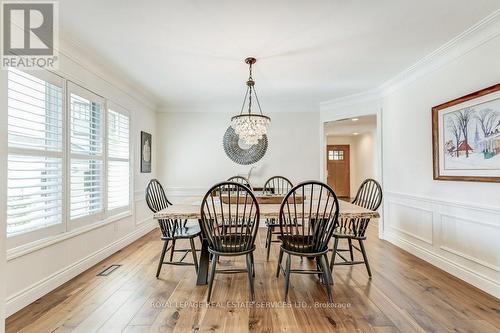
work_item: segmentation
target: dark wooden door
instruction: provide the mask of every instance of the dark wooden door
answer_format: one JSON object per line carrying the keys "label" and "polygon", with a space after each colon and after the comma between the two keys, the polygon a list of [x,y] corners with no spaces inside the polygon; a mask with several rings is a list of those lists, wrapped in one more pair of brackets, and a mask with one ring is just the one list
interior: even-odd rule
{"label": "dark wooden door", "polygon": [[350,152],[349,145],[327,145],[327,182],[333,189],[338,197],[350,198]]}

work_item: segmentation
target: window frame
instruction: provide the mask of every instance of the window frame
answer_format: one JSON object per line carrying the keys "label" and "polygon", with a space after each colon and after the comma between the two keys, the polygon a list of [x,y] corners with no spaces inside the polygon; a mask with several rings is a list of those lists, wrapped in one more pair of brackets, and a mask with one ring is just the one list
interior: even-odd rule
{"label": "window frame", "polygon": [[[109,209],[108,204],[108,183],[106,183],[106,205],[105,209],[106,213],[106,217],[112,216],[126,212],[132,213],[133,202],[134,198],[133,199],[134,194],[133,187],[134,180],[133,175],[133,144],[132,125],[131,116],[129,111],[118,104],[108,100],[107,103],[105,115],[106,119],[105,121],[106,127],[106,138],[105,142],[106,148],[106,156],[107,168],[109,165],[108,161],[113,160],[121,160],[117,158],[110,158],[108,154],[109,152],[108,123],[109,119],[109,111],[111,111],[124,115],[128,117],[129,133],[129,148],[128,152],[129,178],[129,198],[128,205],[119,207],[113,209]],[[106,168],[106,182],[108,181],[107,177],[108,173]]]}
{"label": "window frame", "polygon": [[[29,156],[60,156],[62,160],[62,204],[61,223],[9,235],[6,230],[6,246],[9,252],[24,252],[43,247],[43,244],[51,244],[55,242],[98,227],[105,225],[134,214],[134,193],[133,189],[134,183],[134,165],[133,153],[134,149],[133,120],[131,114],[127,109],[105,97],[56,73],[46,70],[36,70],[32,71],[20,71],[62,88],[62,152],[44,151],[39,151],[8,146],[8,154],[15,154]],[[77,218],[72,220],[70,215],[71,203],[71,156],[86,156],[84,155],[71,153],[71,120],[70,97],[72,92],[79,96],[101,104],[101,117],[103,126],[102,135],[102,151],[101,155],[102,165],[102,210],[97,214]],[[108,113],[109,109],[129,117],[129,199],[128,206],[119,207],[112,210],[108,210],[108,123]],[[8,90],[6,96],[8,102]],[[7,184],[3,185],[7,188]]]}
{"label": "window frame", "polygon": [[[66,115],[65,109],[66,101],[66,83],[63,77],[51,72],[42,70],[37,71],[21,72],[62,88],[62,142],[61,151],[46,151],[26,148],[12,147],[7,143],[7,149],[8,155],[50,157],[61,158],[62,192],[61,201],[62,199],[61,223],[54,224],[49,226],[42,226],[31,230],[9,235],[5,229],[6,237],[6,242],[7,248],[15,247],[49,237],[56,234],[64,233],[66,229],[65,215],[67,207],[65,198],[66,186],[66,156],[65,149],[66,135],[65,131]],[[7,87],[6,96],[8,105],[9,96]],[[9,73],[7,73],[7,83],[9,80]],[[6,193],[6,198],[8,201],[8,193]],[[5,184],[6,189],[7,191],[7,184]],[[8,128],[8,120],[7,125]],[[7,175],[8,178],[8,170]]]}
{"label": "window frame", "polygon": [[[67,220],[68,226],[67,230],[73,230],[98,221],[102,220],[106,217],[107,197],[107,145],[105,141],[107,137],[106,99],[99,95],[71,81],[67,81],[66,104],[67,119],[66,126],[67,142],[66,140],[67,148],[66,152],[67,156],[67,175],[66,180],[68,188],[66,194],[67,206]],[[99,212],[72,219],[71,216],[71,159],[90,160],[97,160],[102,161],[101,178],[101,209]],[[88,155],[81,153],[73,153],[71,149],[71,94],[75,94],[88,100],[99,104],[101,108],[100,118],[102,127],[101,134],[102,138],[101,153],[97,156]]]}

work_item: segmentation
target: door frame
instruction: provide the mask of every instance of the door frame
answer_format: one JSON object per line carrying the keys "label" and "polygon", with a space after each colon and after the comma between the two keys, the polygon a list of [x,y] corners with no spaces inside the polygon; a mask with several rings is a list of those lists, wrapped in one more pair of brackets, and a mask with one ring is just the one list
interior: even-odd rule
{"label": "door frame", "polygon": [[[376,157],[377,177],[381,184],[383,189],[385,189],[383,174],[383,102],[382,95],[377,92],[372,92],[368,94],[354,95],[320,104],[319,138],[320,144],[319,158],[320,162],[320,179],[325,182],[327,181],[325,172],[326,168],[326,153],[327,139],[325,133],[325,123],[344,119],[370,115],[376,115],[377,119],[376,130],[376,138],[375,143],[377,155]],[[378,228],[380,239],[384,239],[384,212],[385,208],[383,202],[379,210],[380,215]],[[358,189],[351,189],[355,191]]]}
{"label": "door frame", "polygon": [[[351,151],[350,147],[351,148],[349,144],[328,144],[327,142],[326,147],[326,151],[325,155],[326,161],[326,168],[328,172],[328,153],[329,147],[347,147],[348,155],[347,153],[348,159],[348,166],[347,171],[348,179],[347,183],[348,191],[348,196],[342,198],[351,198],[352,191],[351,186],[351,169],[350,171],[351,165],[351,157],[350,159]],[[329,185],[328,182],[328,174],[329,173],[325,174],[325,183]]]}

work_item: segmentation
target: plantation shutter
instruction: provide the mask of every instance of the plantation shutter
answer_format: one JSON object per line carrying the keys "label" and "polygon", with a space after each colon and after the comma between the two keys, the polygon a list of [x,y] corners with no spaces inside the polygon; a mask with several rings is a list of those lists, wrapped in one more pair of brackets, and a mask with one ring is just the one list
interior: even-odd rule
{"label": "plantation shutter", "polygon": [[130,123],[129,116],[112,110],[108,110],[108,197],[108,210],[112,210],[123,207],[129,206],[130,202],[130,149],[129,143]]}
{"label": "plantation shutter", "polygon": [[45,73],[34,76],[12,68],[8,68],[8,147],[7,214],[7,236],[10,236],[62,223],[63,199],[63,99],[62,79],[50,73]]}
{"label": "plantation shutter", "polygon": [[69,90],[70,134],[70,217],[72,220],[95,215],[103,212],[104,204],[104,168],[103,147],[104,121],[103,112],[104,102],[102,98],[85,89],[73,84],[68,84]]}

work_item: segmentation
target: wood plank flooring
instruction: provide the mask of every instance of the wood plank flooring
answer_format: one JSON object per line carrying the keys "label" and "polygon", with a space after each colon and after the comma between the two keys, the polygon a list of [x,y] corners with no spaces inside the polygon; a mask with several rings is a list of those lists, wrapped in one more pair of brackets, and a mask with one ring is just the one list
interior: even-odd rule
{"label": "wood plank flooring", "polygon": [[[196,286],[194,267],[164,266],[160,278],[155,279],[155,271],[162,244],[157,230],[150,233],[7,319],[6,332],[251,332],[384,332],[500,332],[500,301],[396,247],[378,239],[375,226],[370,226],[368,236],[367,249],[374,277],[369,281],[364,266],[336,266],[334,273],[334,308],[328,308],[326,292],[315,275],[291,275],[290,304],[282,305],[284,278],[275,278],[278,244],[274,243],[270,261],[266,263],[264,246],[265,228],[259,231],[256,255],[256,300],[259,305],[249,306],[245,303],[249,298],[246,274],[217,275],[212,299],[217,305],[208,307],[205,303],[207,286]],[[107,277],[95,275],[111,264],[122,264],[120,268]],[[221,260],[221,266],[244,266],[244,257],[239,259]],[[311,266],[312,262],[295,260],[291,266]]]}

